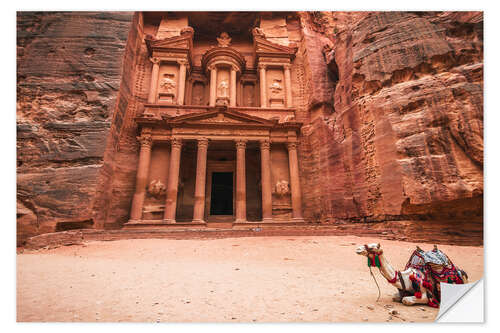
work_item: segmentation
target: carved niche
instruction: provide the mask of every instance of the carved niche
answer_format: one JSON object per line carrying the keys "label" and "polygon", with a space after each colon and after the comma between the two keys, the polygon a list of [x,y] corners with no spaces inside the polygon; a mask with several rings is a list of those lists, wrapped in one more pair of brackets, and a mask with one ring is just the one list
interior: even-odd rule
{"label": "carved niche", "polygon": [[197,81],[193,83],[193,84],[191,100],[192,105],[205,105],[205,85],[202,81]]}
{"label": "carved niche", "polygon": [[229,105],[229,71],[230,70],[225,67],[219,67],[218,70],[218,77],[216,89],[216,105]]}
{"label": "carved niche", "polygon": [[268,82],[271,82],[268,86],[268,98],[270,107],[283,107],[285,102],[284,95],[284,77],[282,69],[274,68],[276,69],[268,69]]}
{"label": "carved niche", "polygon": [[245,82],[243,85],[243,98],[242,102],[243,106],[246,106],[250,107],[255,106],[255,84],[250,82]]}
{"label": "carved niche", "polygon": [[178,81],[179,71],[177,64],[169,63],[163,63],[160,67],[160,71],[158,79],[158,92],[157,90],[158,101],[161,103],[167,103],[169,104],[176,103],[179,85]]}

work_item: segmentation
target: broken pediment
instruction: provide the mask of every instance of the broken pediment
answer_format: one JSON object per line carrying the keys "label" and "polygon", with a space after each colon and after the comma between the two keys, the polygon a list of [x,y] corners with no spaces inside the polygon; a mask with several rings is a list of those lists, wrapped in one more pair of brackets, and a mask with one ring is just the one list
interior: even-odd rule
{"label": "broken pediment", "polygon": [[268,40],[264,37],[255,34],[254,39],[254,47],[257,57],[262,56],[267,56],[271,55],[279,57],[284,57],[292,59],[294,57],[297,50],[297,47],[293,45],[291,46],[286,46],[274,43]]}
{"label": "broken pediment", "polygon": [[186,52],[191,50],[193,46],[193,32],[192,28],[186,28],[181,31],[181,35],[162,39],[157,39],[149,35],[145,39],[146,44],[149,52],[151,55],[155,51],[173,50],[174,51],[182,51]]}

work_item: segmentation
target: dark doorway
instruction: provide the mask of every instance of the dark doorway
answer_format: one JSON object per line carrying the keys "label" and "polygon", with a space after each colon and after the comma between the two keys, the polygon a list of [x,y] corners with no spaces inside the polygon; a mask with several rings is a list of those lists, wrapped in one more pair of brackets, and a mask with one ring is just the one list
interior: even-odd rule
{"label": "dark doorway", "polygon": [[233,172],[213,172],[212,175],[211,196],[210,215],[233,215]]}

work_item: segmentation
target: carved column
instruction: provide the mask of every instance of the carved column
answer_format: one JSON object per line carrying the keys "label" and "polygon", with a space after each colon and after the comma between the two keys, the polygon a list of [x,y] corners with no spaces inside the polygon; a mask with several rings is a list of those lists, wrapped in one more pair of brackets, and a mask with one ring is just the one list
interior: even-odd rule
{"label": "carved column", "polygon": [[172,138],[171,143],[171,147],[170,162],[167,186],[165,207],[164,216],[164,222],[169,223],[175,223],[176,210],[178,187],[179,176],[179,172],[181,153],[182,143],[181,139],[176,138]]}
{"label": "carved column", "polygon": [[290,71],[291,69],[291,65],[289,64],[285,64],[284,67],[285,82],[286,100],[286,107],[291,108],[292,106],[292,94],[291,75]]}
{"label": "carved column", "polygon": [[209,68],[210,70],[210,93],[209,106],[215,106],[216,100],[217,72],[217,68],[214,66],[213,66]]}
{"label": "carved column", "polygon": [[158,85],[158,79],[159,69],[160,59],[158,58],[150,58],[150,60],[153,64],[150,85],[150,89],[148,97],[148,103],[152,104],[156,102],[157,89]]}
{"label": "carved column", "polygon": [[184,103],[185,90],[186,80],[186,73],[187,61],[185,60],[179,60],[178,62],[180,66],[179,69],[179,84],[178,97],[178,101],[177,101],[179,105],[183,105]]}
{"label": "carved column", "polygon": [[130,215],[130,221],[137,221],[142,219],[143,204],[145,198],[150,161],[152,144],[152,140],[151,135],[147,134],[137,138],[140,142],[141,145],[140,150],[138,168],[136,178],[136,189],[133,198]]}
{"label": "carved column", "polygon": [[203,138],[198,140],[197,163],[196,176],[194,206],[193,222],[197,222],[200,223],[204,222],[205,194],[206,175],[207,155],[208,143],[208,139]]}
{"label": "carved column", "polygon": [[263,222],[268,222],[272,221],[272,190],[270,165],[270,143],[267,139],[266,141],[260,141],[261,163],[261,176],[262,198],[262,210]]}
{"label": "carved column", "polygon": [[292,217],[294,221],[298,221],[300,222],[304,221],[302,214],[302,208],[300,183],[298,163],[297,150],[297,143],[291,141],[288,145],[289,165],[291,185],[292,212]]}
{"label": "carved column", "polygon": [[259,64],[258,69],[259,67],[260,77],[260,91],[261,107],[267,107],[267,94],[266,75],[266,65],[262,64]]}
{"label": "carved column", "polygon": [[245,164],[246,142],[245,140],[237,140],[236,143],[237,154],[236,159],[237,159],[236,168],[236,223],[246,222],[246,175]]}
{"label": "carved column", "polygon": [[231,68],[230,79],[230,106],[236,106],[236,68],[232,66]]}

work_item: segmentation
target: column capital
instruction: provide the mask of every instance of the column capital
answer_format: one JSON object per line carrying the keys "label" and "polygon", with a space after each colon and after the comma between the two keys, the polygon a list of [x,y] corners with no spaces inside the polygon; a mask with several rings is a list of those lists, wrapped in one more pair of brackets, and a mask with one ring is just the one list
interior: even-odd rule
{"label": "column capital", "polygon": [[216,68],[216,65],[213,65],[213,64],[207,67],[207,68],[209,71],[216,70],[217,66]]}
{"label": "column capital", "polygon": [[270,141],[268,140],[261,140],[260,143],[260,149],[263,150],[269,150],[270,148]]}
{"label": "column capital", "polygon": [[187,69],[186,70],[190,71],[191,68],[188,60],[184,59],[179,59],[178,61],[177,59],[177,63],[181,66],[183,66]]}
{"label": "column capital", "polygon": [[137,137],[137,140],[140,142],[141,146],[142,147],[147,147],[151,148],[152,146],[153,141],[151,135],[149,134],[142,134],[142,135]]}
{"label": "column capital", "polygon": [[154,64],[159,64],[161,60],[159,59],[161,58],[155,57],[150,57],[149,60]]}
{"label": "column capital", "polygon": [[208,146],[209,141],[208,138],[199,138],[197,139],[198,147],[199,148],[207,148]]}
{"label": "column capital", "polygon": [[246,144],[247,140],[241,139],[237,139],[239,140],[235,140],[236,148],[239,149],[246,149]]}
{"label": "column capital", "polygon": [[171,144],[172,148],[181,148],[182,146],[182,139],[178,138],[172,138],[171,140]]}
{"label": "column capital", "polygon": [[286,70],[291,70],[292,65],[290,64],[283,64],[283,68]]}
{"label": "column capital", "polygon": [[288,142],[287,145],[289,151],[292,150],[296,150],[297,148],[297,142]]}
{"label": "column capital", "polygon": [[267,65],[262,63],[259,63],[258,65],[258,69],[261,70],[262,69],[266,69],[267,67]]}

